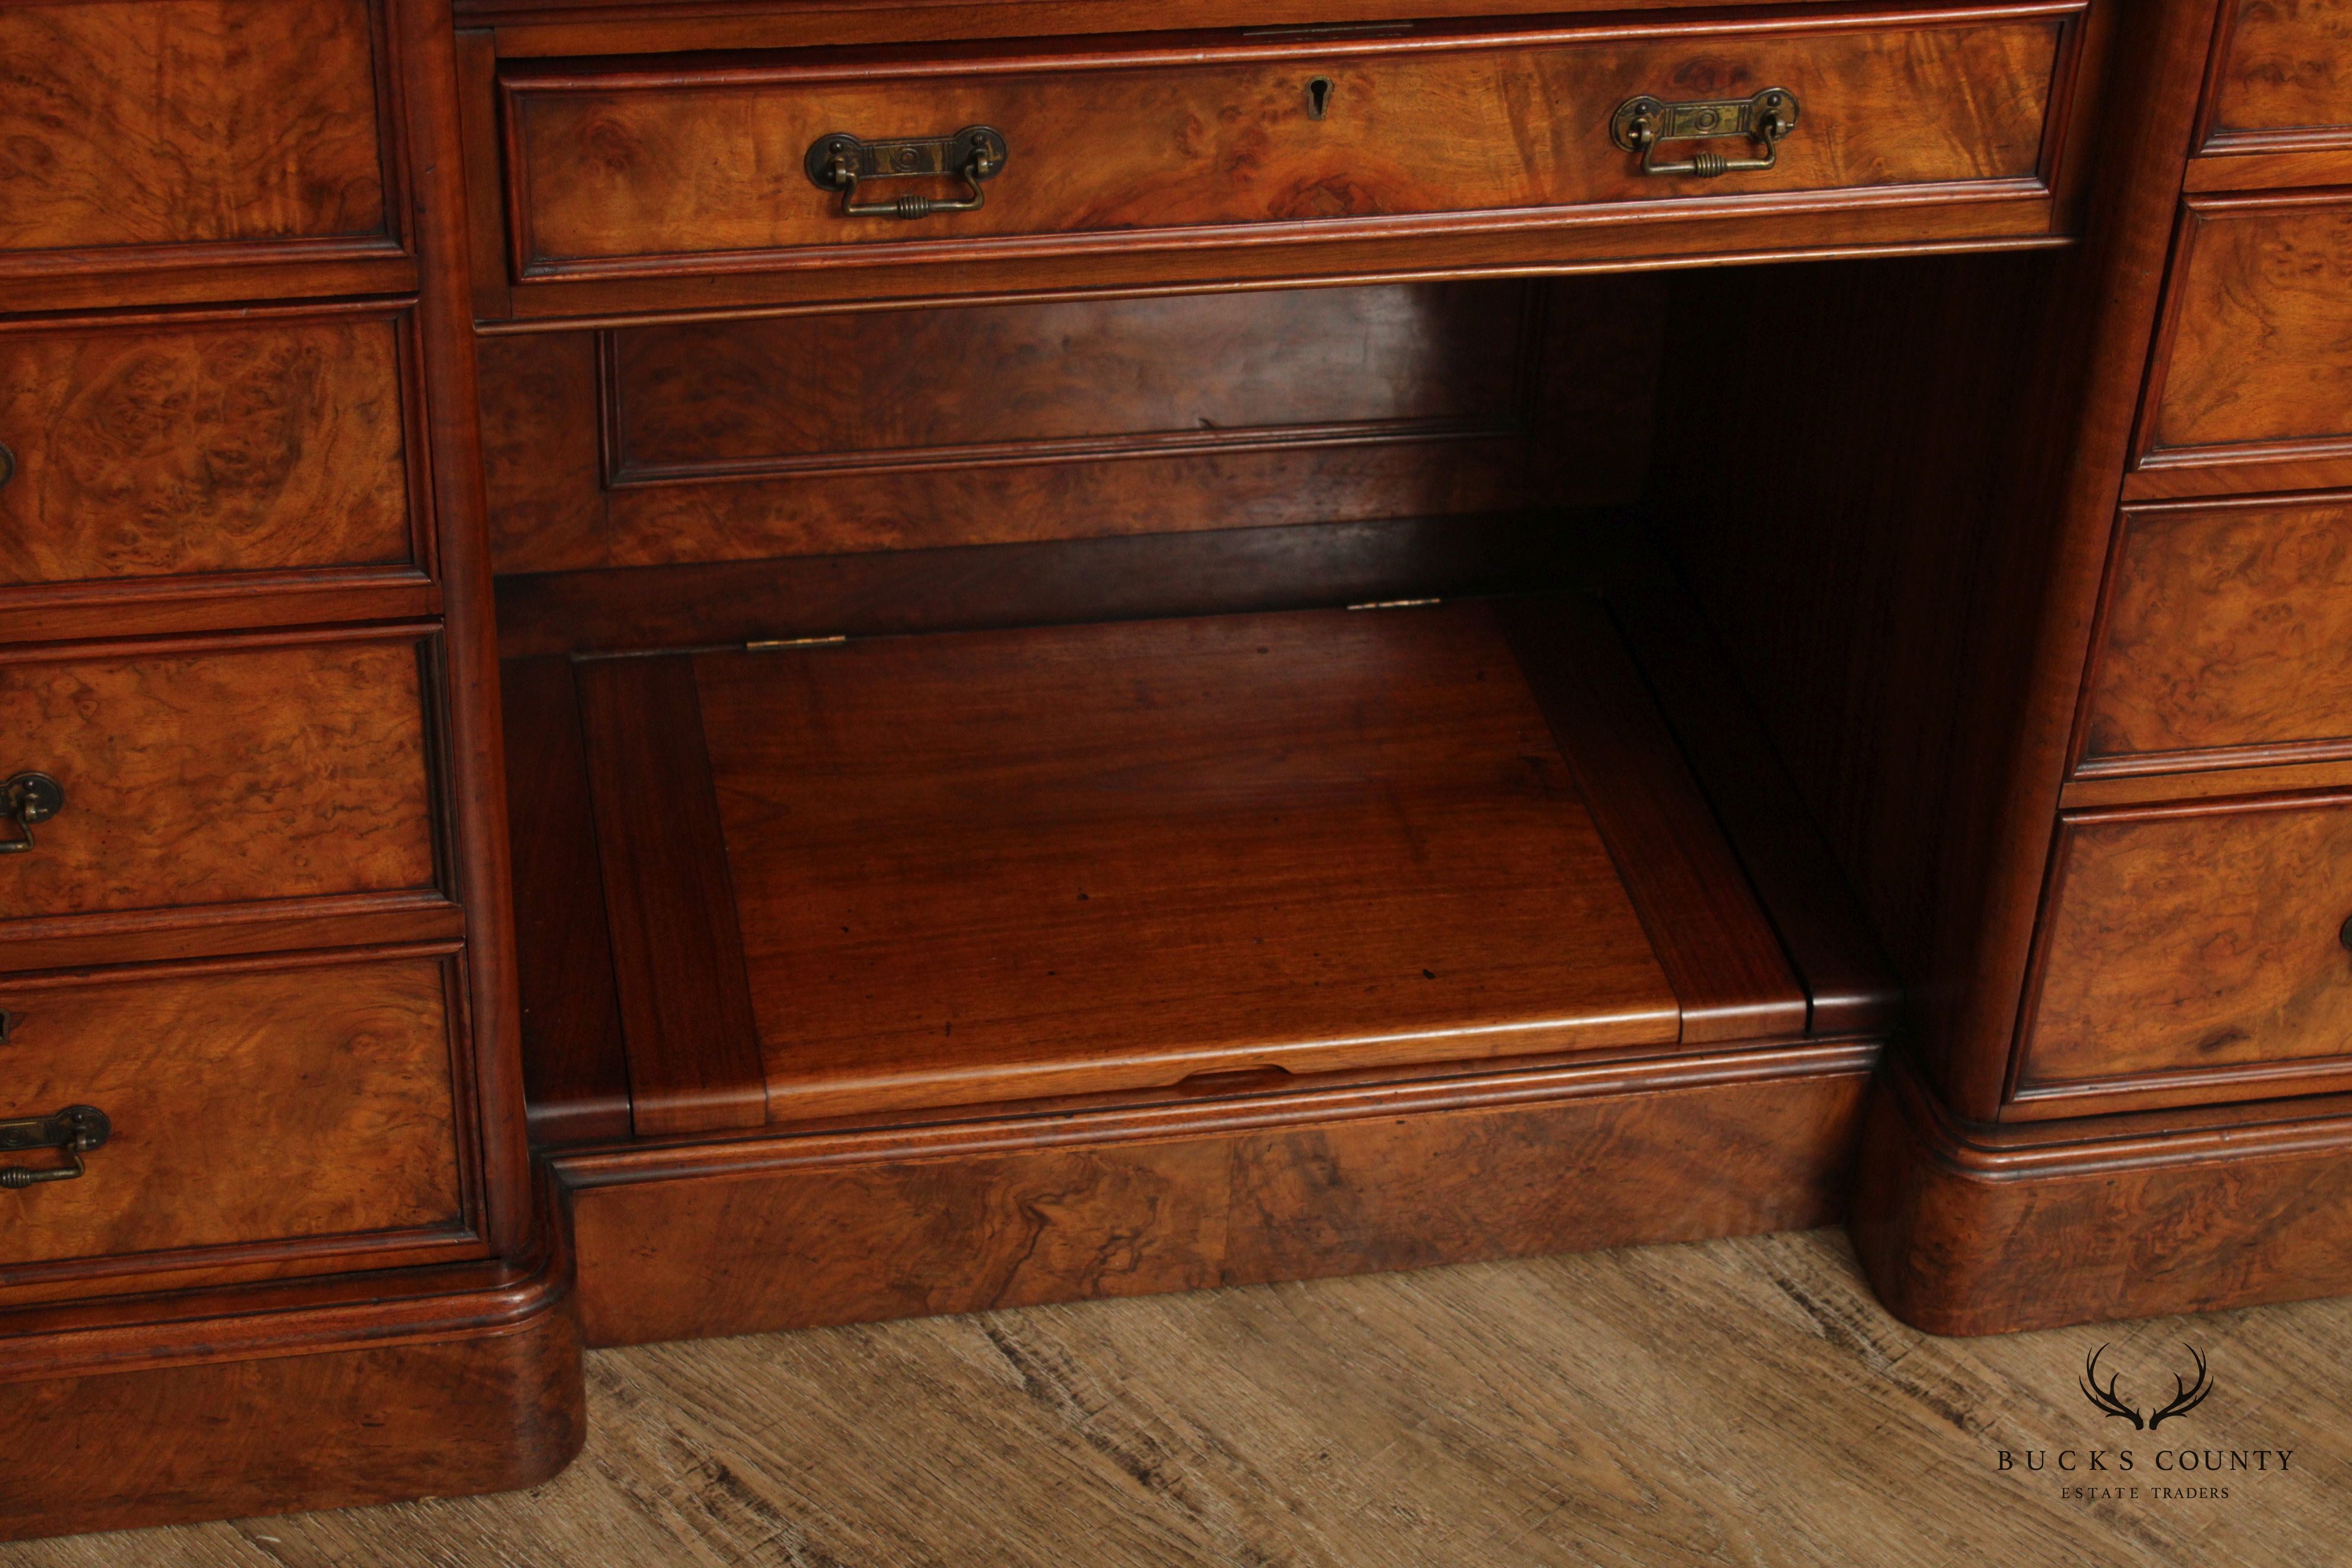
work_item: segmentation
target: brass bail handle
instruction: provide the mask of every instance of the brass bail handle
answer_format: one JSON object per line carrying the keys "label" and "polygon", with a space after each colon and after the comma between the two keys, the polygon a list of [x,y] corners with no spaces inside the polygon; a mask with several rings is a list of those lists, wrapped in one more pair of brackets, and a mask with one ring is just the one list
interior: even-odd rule
{"label": "brass bail handle", "polygon": [[[1783,89],[1770,87],[1745,99],[1668,103],[1650,95],[1637,96],[1620,105],[1611,120],[1612,139],[1622,150],[1642,153],[1642,172],[1647,175],[1689,175],[1712,178],[1727,173],[1769,169],[1776,165],[1778,142],[1795,130],[1800,110],[1795,95]],[[1659,162],[1659,149],[1664,142],[1714,139],[1742,136],[1761,146],[1761,155],[1733,157],[1709,148],[1696,148],[1688,157],[1674,162]]]}
{"label": "brass bail handle", "polygon": [[[911,220],[940,214],[977,210],[984,205],[982,183],[1001,174],[1010,153],[1003,135],[991,127],[971,125],[950,136],[870,141],[845,132],[827,133],[811,143],[803,162],[808,176],[819,188],[842,194],[841,215],[856,217],[876,216]],[[910,192],[883,200],[861,201],[857,193],[863,181],[925,177],[961,178],[968,194],[961,198],[942,198]]]}
{"label": "brass bail handle", "polygon": [[20,1189],[36,1184],[78,1179],[87,1173],[83,1155],[105,1145],[111,1134],[110,1120],[101,1110],[87,1105],[72,1105],[49,1115],[0,1121],[0,1153],[56,1148],[65,1155],[65,1164],[38,1166],[14,1164],[0,1166],[0,1189]]}
{"label": "brass bail handle", "polygon": [[0,855],[25,853],[36,848],[33,827],[57,815],[65,805],[65,793],[59,783],[46,773],[26,771],[0,783],[0,816],[15,826],[16,836],[0,841]]}

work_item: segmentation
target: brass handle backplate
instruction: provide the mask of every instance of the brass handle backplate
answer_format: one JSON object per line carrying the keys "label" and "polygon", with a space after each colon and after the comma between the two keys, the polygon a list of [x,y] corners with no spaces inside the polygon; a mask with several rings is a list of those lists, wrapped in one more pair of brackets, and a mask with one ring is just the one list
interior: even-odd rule
{"label": "brass handle backplate", "polygon": [[[1612,141],[1622,150],[1642,153],[1643,174],[1712,177],[1731,172],[1771,169],[1777,161],[1777,143],[1795,128],[1800,111],[1797,97],[1784,89],[1765,89],[1748,99],[1668,103],[1646,94],[1628,100],[1615,110],[1611,124]],[[1659,162],[1659,147],[1666,142],[1736,136],[1748,138],[1761,147],[1760,155],[1735,158],[1707,148],[1696,149],[1686,159]]]}
{"label": "brass handle backplate", "polygon": [[109,1117],[95,1107],[75,1104],[49,1115],[0,1121],[0,1153],[57,1148],[64,1153],[67,1163],[53,1166],[0,1165],[0,1189],[18,1189],[35,1184],[76,1179],[85,1174],[84,1154],[105,1145],[112,1132]]}
{"label": "brass handle backplate", "polygon": [[[868,141],[845,132],[828,133],[811,143],[803,163],[809,177],[819,188],[841,193],[843,216],[916,219],[938,214],[976,210],[985,204],[982,183],[993,177],[1003,169],[1009,152],[1003,134],[988,126],[971,126],[946,137]],[[969,195],[961,198],[941,198],[909,193],[881,201],[859,202],[857,192],[862,181],[921,176],[962,178]]]}
{"label": "brass handle backplate", "polygon": [[0,817],[15,825],[16,836],[0,841],[0,855],[29,852],[35,847],[33,826],[57,815],[65,805],[65,793],[58,782],[43,773],[26,772],[0,782]]}

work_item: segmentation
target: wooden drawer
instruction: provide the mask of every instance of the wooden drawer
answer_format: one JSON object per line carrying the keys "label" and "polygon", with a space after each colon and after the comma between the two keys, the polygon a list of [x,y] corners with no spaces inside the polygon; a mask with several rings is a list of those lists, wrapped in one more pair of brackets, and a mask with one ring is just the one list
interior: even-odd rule
{"label": "wooden drawer", "polygon": [[[9,1036],[0,1057],[0,1117],[48,1116],[73,1105],[95,1106],[111,1123],[108,1141],[84,1156],[85,1174],[0,1194],[0,1287],[26,1287],[72,1260],[138,1258],[145,1268],[201,1249],[215,1255],[175,1261],[219,1263],[216,1249],[291,1243],[310,1253],[414,1245],[467,1228],[467,1194],[454,1103],[453,1022],[462,1016],[457,958],[446,948],[0,979]],[[64,1155],[44,1149],[0,1154],[0,1163],[56,1169]]]}
{"label": "wooden drawer", "polygon": [[[236,261],[400,258],[387,126],[380,99],[376,7],[367,0],[151,0],[94,5],[79,0],[20,0],[0,7],[0,60],[7,63],[0,98],[0,279],[56,281],[66,268],[138,271]],[[20,294],[12,308],[35,308]]]}
{"label": "wooden drawer", "polygon": [[2099,1110],[2146,1103],[2249,1098],[2291,1086],[2340,1089],[2352,1070],[2352,956],[2345,942],[2352,908],[2352,794],[2264,797],[2071,815],[2062,821],[2013,1090],[2020,1101],[2053,1101],[2052,1113],[2082,1113],[2085,1097],[2102,1096]]}
{"label": "wooden drawer", "polygon": [[2191,198],[2183,212],[2138,440],[2140,458],[2126,494],[2143,497],[2308,488],[2352,483],[2352,196],[2300,193],[2286,195]]}
{"label": "wooden drawer", "polygon": [[2123,514],[2087,686],[2080,773],[2137,773],[2352,754],[2352,496],[2338,495],[2305,501],[2239,501],[2129,509]]}
{"label": "wooden drawer", "polygon": [[277,637],[29,650],[0,658],[0,733],[7,737],[6,775],[30,771],[51,776],[64,791],[64,808],[34,828],[35,847],[0,858],[0,935],[26,936],[60,930],[60,917],[101,929],[236,914],[238,906],[278,904],[288,913],[439,900],[423,674],[424,628],[393,628],[332,637]]}
{"label": "wooden drawer", "polygon": [[420,576],[425,543],[411,521],[413,452],[402,391],[410,353],[406,312],[368,310],[168,319],[131,328],[100,322],[0,329],[0,585],[373,567],[371,576]]}
{"label": "wooden drawer", "polygon": [[[1967,190],[1984,195],[2044,192],[2054,117],[2071,79],[2080,6],[2031,4],[1922,17],[1886,14],[1661,24],[1640,37],[1606,24],[1508,32],[1441,26],[1349,40],[1286,41],[1246,34],[1198,35],[1141,46],[865,51],[693,69],[565,62],[513,64],[501,69],[513,267],[519,279],[810,267],[945,258],[1055,254],[1646,220],[1690,207],[1877,205]],[[972,125],[1001,132],[1007,153],[979,209],[903,221],[844,216],[844,197],[815,184],[805,164],[824,138],[944,138]],[[1746,99],[1775,87],[1794,95],[1799,113],[1772,165],[1710,177],[1643,174],[1643,157],[1612,140],[1614,111],[1643,94],[1678,103]],[[957,180],[867,180],[858,200],[960,194]],[[1663,162],[1706,151],[1742,159],[1761,146],[1745,135],[1661,142]]]}
{"label": "wooden drawer", "polygon": [[2207,112],[2206,151],[2296,151],[2352,147],[2352,78],[2343,68],[2352,57],[2352,4],[2345,0],[2229,0],[2227,34],[2220,50]]}

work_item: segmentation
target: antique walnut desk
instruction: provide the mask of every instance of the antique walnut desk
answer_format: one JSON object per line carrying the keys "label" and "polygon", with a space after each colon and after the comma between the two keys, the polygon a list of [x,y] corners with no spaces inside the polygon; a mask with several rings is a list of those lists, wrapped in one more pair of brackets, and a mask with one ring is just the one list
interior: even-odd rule
{"label": "antique walnut desk", "polygon": [[582,1347],[1845,1222],[1888,1307],[1936,1332],[1983,1332],[2352,1290],[2352,0],[2035,0],[1693,7],[1607,0],[26,0],[0,5],[0,1531],[20,1535],[530,1484],[582,1440]]}

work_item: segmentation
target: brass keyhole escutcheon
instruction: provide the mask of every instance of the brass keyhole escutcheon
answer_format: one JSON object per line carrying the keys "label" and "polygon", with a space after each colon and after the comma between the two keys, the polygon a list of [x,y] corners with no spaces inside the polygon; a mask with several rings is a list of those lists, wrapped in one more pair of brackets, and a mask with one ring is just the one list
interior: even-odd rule
{"label": "brass keyhole escutcheon", "polygon": [[1318,76],[1307,82],[1308,119],[1318,121],[1325,119],[1336,90],[1336,84],[1330,78]]}

